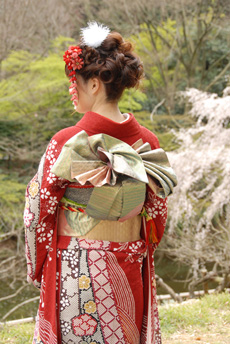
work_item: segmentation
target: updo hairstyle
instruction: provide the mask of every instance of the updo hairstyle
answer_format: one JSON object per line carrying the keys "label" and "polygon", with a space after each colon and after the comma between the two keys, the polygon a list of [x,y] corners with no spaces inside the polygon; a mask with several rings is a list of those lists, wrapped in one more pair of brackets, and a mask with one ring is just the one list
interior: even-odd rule
{"label": "updo hairstyle", "polygon": [[[93,77],[99,77],[101,81],[105,84],[106,93],[107,97],[107,101],[118,101],[126,88],[138,87],[143,74],[143,66],[138,56],[133,51],[133,47],[131,43],[123,40],[122,36],[116,32],[111,32],[98,48],[94,48],[81,44],[79,45],[82,50],[81,56],[84,61],[84,65],[82,69],[76,71],[76,75],[81,75],[85,81],[86,81]],[[69,72],[66,67],[66,73],[68,76]]]}

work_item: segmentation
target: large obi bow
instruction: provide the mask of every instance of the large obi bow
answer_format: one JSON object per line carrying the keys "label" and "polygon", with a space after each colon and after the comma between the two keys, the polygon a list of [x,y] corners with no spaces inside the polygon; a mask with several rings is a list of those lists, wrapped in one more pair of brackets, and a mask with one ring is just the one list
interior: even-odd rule
{"label": "large obi bow", "polygon": [[[120,140],[105,134],[99,134],[88,136],[85,131],[81,131],[66,142],[57,160],[52,168],[51,172],[58,176],[73,182],[78,181],[82,186],[88,182],[95,186],[85,211],[88,215],[102,219],[120,220],[124,220],[139,213],[143,205],[145,197],[145,185],[149,183],[159,197],[166,198],[173,190],[173,188],[176,184],[176,177],[174,172],[169,163],[166,153],[161,149],[152,150],[148,143],[143,144],[142,140],[138,140],[132,147],[126,143]],[[151,175],[150,179],[146,174]]]}

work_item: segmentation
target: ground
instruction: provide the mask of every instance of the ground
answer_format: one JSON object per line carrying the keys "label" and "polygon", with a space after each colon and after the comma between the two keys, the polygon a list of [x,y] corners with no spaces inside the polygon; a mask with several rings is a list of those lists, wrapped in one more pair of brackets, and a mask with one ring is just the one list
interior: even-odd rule
{"label": "ground", "polygon": [[216,331],[215,325],[211,331],[207,333],[203,333],[200,331],[193,331],[193,333],[188,333],[184,331],[178,331],[170,336],[172,337],[170,338],[165,338],[164,334],[163,336],[163,343],[161,344],[229,344],[230,342],[230,325],[228,324],[219,331]]}
{"label": "ground", "polygon": [[[163,340],[161,344],[230,344],[230,294],[228,292],[216,295],[208,295],[199,300],[191,300],[181,304],[173,303],[161,306],[159,308]],[[15,326],[0,326],[0,343],[15,344],[32,344],[34,326],[33,322],[28,324],[22,324]]]}

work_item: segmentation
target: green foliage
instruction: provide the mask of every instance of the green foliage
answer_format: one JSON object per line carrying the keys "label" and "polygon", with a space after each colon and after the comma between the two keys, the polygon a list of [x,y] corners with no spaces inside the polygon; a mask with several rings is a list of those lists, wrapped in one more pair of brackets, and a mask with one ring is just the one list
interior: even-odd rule
{"label": "green foliage", "polygon": [[[169,14],[167,18],[160,17],[155,21],[144,23],[140,25],[138,34],[131,37],[136,49],[144,64],[145,72],[147,79],[145,83],[147,98],[151,100],[151,106],[152,108],[164,98],[166,100],[159,110],[163,109],[169,113],[176,113],[184,111],[183,107],[178,105],[175,99],[176,92],[183,90],[187,87],[195,87],[199,89],[218,93],[220,95],[229,81],[228,74],[230,69],[229,36],[228,31],[212,23],[219,21],[221,17],[221,13],[215,13],[215,3],[206,8],[202,8],[202,12],[199,14],[195,11],[184,18],[185,13],[178,15],[176,20],[172,20]],[[147,101],[144,108],[151,110]]]}
{"label": "green foliage", "polygon": [[0,232],[8,232],[9,229],[16,228],[22,226],[22,214],[24,205],[25,185],[17,181],[17,177],[15,174],[9,175],[0,174],[0,220],[1,218]]}
{"label": "green foliage", "polygon": [[126,90],[125,90],[123,95],[119,103],[119,107],[122,113],[123,112],[133,112],[142,110],[142,105],[146,100],[147,98],[145,94],[139,90],[137,89],[128,89]]}
{"label": "green foliage", "polygon": [[4,76],[5,74],[5,78],[11,75],[16,74],[30,70],[29,69],[29,65],[33,60],[37,58],[37,55],[31,53],[27,51],[21,50],[17,51],[12,51],[7,58],[3,61],[2,66],[2,71]]}
{"label": "green foliage", "polygon": [[[178,59],[172,48],[170,52],[169,45],[173,46],[178,29],[176,21],[169,18],[165,21],[160,22],[157,28],[158,34],[154,31],[154,26],[145,24],[140,25],[140,32],[137,37],[135,34],[131,38],[135,45],[136,51],[141,58],[144,64],[145,72],[147,79],[145,83],[146,91],[148,96],[153,93],[157,96],[156,102],[166,96],[165,92],[170,92],[171,88],[175,93],[175,89],[180,89],[180,82],[186,78],[186,74],[182,63],[178,63]],[[177,79],[175,79],[175,74],[176,72]],[[166,40],[169,44],[165,44]]]}
{"label": "green foliage", "polygon": [[26,186],[19,183],[12,178],[9,179],[9,176],[4,175],[0,173],[0,181],[1,185],[0,192],[0,197],[1,207],[5,205],[8,207],[15,207],[20,201],[20,204],[23,198],[24,200],[25,187]]}
{"label": "green foliage", "polygon": [[67,50],[68,46],[70,45],[74,45],[75,41],[73,38],[61,36],[59,36],[55,38],[51,43],[50,51],[60,54],[62,56],[64,51]]}
{"label": "green foliage", "polygon": [[66,106],[68,82],[64,72],[64,63],[58,54],[52,53],[46,57],[41,58],[24,51],[13,51],[3,63],[2,70],[8,76],[0,82],[1,119],[13,120],[29,114],[36,113],[47,114],[50,108],[53,107],[60,109],[66,108],[70,110],[70,106]]}
{"label": "green foliage", "polygon": [[11,167],[14,168],[14,161],[19,160],[29,161],[37,165],[40,157],[53,134],[65,127],[74,125],[79,117],[79,115],[72,117],[73,108],[68,93],[68,80],[64,72],[64,63],[61,55],[63,46],[73,42],[72,38],[58,37],[52,42],[50,51],[48,55],[43,57],[24,51],[12,51],[6,60],[3,61],[2,68],[4,78],[0,82],[0,133],[3,140],[0,149],[0,156],[5,159],[1,164],[4,169],[4,161],[8,164],[6,160],[10,153]]}

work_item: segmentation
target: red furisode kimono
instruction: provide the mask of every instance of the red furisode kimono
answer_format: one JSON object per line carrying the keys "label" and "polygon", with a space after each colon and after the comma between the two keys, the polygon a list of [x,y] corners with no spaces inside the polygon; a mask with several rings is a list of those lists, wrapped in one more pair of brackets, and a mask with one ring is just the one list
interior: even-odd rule
{"label": "red furisode kimono", "polygon": [[[24,220],[26,229],[26,251],[28,270],[28,280],[41,290],[39,307],[34,339],[33,343],[55,344],[62,343],[98,344],[102,343],[115,344],[119,343],[126,344],[161,344],[161,339],[156,294],[153,254],[163,235],[167,216],[167,199],[159,198],[147,184],[144,203],[141,233],[142,240],[120,243],[105,241],[83,239],[57,232],[57,215],[61,200],[71,182],[54,174],[51,170],[58,158],[65,143],[83,130],[90,136],[103,133],[131,145],[141,139],[144,143],[148,142],[153,150],[159,148],[158,139],[154,134],[139,124],[131,113],[127,120],[121,123],[115,122],[96,113],[87,112],[75,126],[64,129],[54,135],[49,144],[46,151],[41,160],[37,173],[27,186]],[[77,183],[72,186],[78,187]]]}

